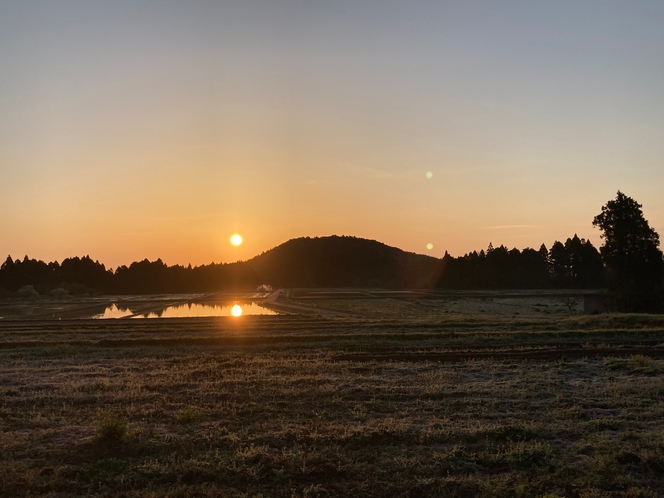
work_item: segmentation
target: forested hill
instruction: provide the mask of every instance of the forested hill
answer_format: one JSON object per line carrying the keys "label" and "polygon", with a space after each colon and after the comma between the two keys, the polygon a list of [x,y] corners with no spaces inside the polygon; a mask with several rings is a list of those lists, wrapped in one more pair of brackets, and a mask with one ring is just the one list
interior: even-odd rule
{"label": "forested hill", "polygon": [[436,282],[440,259],[403,251],[376,241],[353,237],[331,236],[330,237],[293,239],[250,260],[246,264],[266,282],[282,287],[401,287],[408,288],[432,286]]}
{"label": "forested hill", "polygon": [[471,289],[530,288],[599,288],[606,285],[605,271],[598,251],[591,243],[575,236],[564,243],[555,242],[549,251],[544,245],[539,249],[509,250],[503,246],[475,252],[456,258],[446,255],[442,259],[406,252],[376,241],[344,236],[293,239],[245,262],[203,265],[196,267],[176,265],[168,266],[161,261],[140,261],[108,271],[102,263],[85,256],[65,259],[62,263],[55,262],[47,263],[26,257],[21,260],[8,257],[0,267],[0,295],[12,296],[22,291],[25,296],[32,294],[83,294],[94,293],[131,294],[209,292],[229,290],[250,290],[263,283],[278,287],[354,287]]}
{"label": "forested hill", "polygon": [[30,284],[42,295],[61,288],[73,294],[92,293],[164,293],[209,292],[224,290],[249,290],[265,283],[278,287],[378,287],[401,288],[434,286],[440,259],[406,252],[373,240],[344,236],[293,239],[247,261],[227,264],[212,264],[195,267],[178,265],[168,266],[161,261],[139,261],[112,271],[88,256],[65,259],[61,264],[57,262],[46,263],[26,257],[22,260],[13,260],[10,255],[0,268],[0,288],[11,294]]}

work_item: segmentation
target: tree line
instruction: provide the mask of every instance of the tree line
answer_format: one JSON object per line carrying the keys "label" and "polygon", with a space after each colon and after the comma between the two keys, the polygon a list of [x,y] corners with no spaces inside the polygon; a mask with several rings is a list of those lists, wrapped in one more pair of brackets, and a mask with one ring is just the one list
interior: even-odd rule
{"label": "tree line", "polygon": [[168,266],[159,259],[155,261],[144,260],[132,263],[128,266],[120,266],[114,270],[106,268],[104,264],[92,259],[88,256],[68,258],[59,263],[57,261],[48,263],[26,257],[14,260],[9,255],[0,268],[0,287],[6,294],[16,292],[27,286],[31,286],[39,294],[49,294],[56,290],[63,290],[72,295],[93,294],[143,294],[166,293],[211,292],[226,289],[234,289],[254,282],[257,278],[239,263],[227,264],[213,264],[196,267],[176,265]]}
{"label": "tree line", "polygon": [[644,217],[641,204],[618,190],[615,199],[608,200],[591,224],[600,230],[603,243],[599,251],[588,241],[575,236],[564,243],[555,242],[549,251],[542,245],[540,249],[508,250],[503,245],[496,249],[490,245],[487,251],[474,252],[459,258],[444,257],[438,286],[445,288],[544,288],[548,286],[560,288],[608,288],[610,295],[616,299],[618,310],[628,312],[664,312],[664,256],[660,248],[659,236]]}
{"label": "tree line", "polygon": [[543,244],[538,251],[527,248],[521,251],[500,246],[454,258],[447,254],[442,260],[404,252],[377,242],[353,237],[332,237],[295,239],[247,262],[202,265],[197,267],[176,265],[168,266],[159,259],[155,261],[143,260],[111,270],[88,256],[68,258],[61,263],[41,261],[27,258],[14,260],[9,255],[0,268],[0,287],[8,292],[15,292],[30,284],[38,294],[49,294],[55,289],[62,289],[71,294],[132,294],[210,292],[228,289],[245,289],[265,282],[284,287],[384,287],[398,288],[435,286],[452,289],[601,288],[606,286],[606,277],[599,252],[591,243],[575,235],[564,243],[555,242],[549,251]]}
{"label": "tree line", "polygon": [[664,310],[664,260],[659,247],[659,236],[644,218],[640,204],[619,191],[593,220],[593,225],[601,230],[604,243],[598,252],[591,242],[575,235],[564,242],[555,241],[549,249],[543,244],[537,249],[509,249],[502,245],[472,252],[456,258],[447,254],[441,259],[405,252],[378,242],[354,237],[330,237],[293,239],[248,261],[226,264],[211,264],[194,267],[177,265],[168,266],[159,259],[155,261],[143,260],[111,270],[88,256],[47,263],[26,257],[15,260],[9,256],[0,267],[0,290],[9,296],[30,285],[33,293],[108,294],[133,294],[211,292],[223,290],[245,290],[263,283],[281,287],[385,287],[394,288],[435,287],[445,289],[517,289],[553,288],[570,289],[609,289],[618,301],[620,309],[627,311]]}
{"label": "tree line", "polygon": [[590,241],[580,238],[576,234],[564,243],[557,241],[548,250],[543,243],[538,250],[527,248],[521,251],[515,248],[510,250],[502,245],[496,248],[489,244],[488,250],[475,251],[454,259],[447,252],[442,261],[441,276],[436,285],[441,288],[456,289],[533,289],[542,288],[585,289],[599,289],[607,286],[607,277],[600,254]]}

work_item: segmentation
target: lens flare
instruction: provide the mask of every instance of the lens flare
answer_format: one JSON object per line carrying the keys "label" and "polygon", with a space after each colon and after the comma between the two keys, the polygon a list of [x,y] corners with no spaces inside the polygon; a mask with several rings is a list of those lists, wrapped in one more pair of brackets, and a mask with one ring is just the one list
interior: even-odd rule
{"label": "lens flare", "polygon": [[242,307],[237,304],[233,306],[231,312],[233,316],[238,317],[242,315]]}
{"label": "lens flare", "polygon": [[428,243],[427,242],[426,247],[428,250],[432,250],[434,246],[433,245],[432,243]]}
{"label": "lens flare", "polygon": [[433,177],[433,173],[429,171],[430,172],[427,172],[425,176],[426,176],[427,179],[431,179]]}
{"label": "lens flare", "polygon": [[239,234],[235,234],[231,236],[230,239],[231,244],[235,246],[239,246],[243,241],[243,239]]}

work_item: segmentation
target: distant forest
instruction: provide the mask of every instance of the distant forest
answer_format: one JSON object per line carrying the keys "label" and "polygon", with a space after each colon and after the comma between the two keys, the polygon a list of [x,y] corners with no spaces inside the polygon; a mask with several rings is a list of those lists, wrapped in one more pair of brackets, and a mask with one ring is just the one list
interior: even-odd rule
{"label": "distant forest", "polygon": [[584,289],[597,289],[606,287],[607,279],[600,253],[588,240],[580,239],[576,234],[564,243],[556,241],[549,250],[543,243],[538,250],[527,248],[521,251],[515,248],[510,250],[503,246],[495,248],[490,244],[486,251],[473,252],[461,257],[454,258],[446,254],[442,260],[440,277],[437,283],[438,287],[453,289],[522,289],[545,288]]}
{"label": "distant forest", "polygon": [[551,288],[590,289],[607,287],[607,277],[599,251],[590,242],[575,235],[564,243],[556,241],[549,250],[543,245],[538,249],[509,250],[501,245],[455,258],[447,254],[441,259],[406,252],[375,241],[353,237],[330,237],[293,239],[248,261],[226,264],[211,264],[194,267],[177,265],[168,266],[159,259],[155,261],[144,260],[111,270],[88,256],[68,258],[60,262],[48,263],[25,257],[21,260],[9,256],[0,267],[0,288],[5,296],[18,294],[28,295],[136,294],[210,292],[228,290],[248,290],[265,283],[278,287],[356,287],[482,289],[518,289]]}

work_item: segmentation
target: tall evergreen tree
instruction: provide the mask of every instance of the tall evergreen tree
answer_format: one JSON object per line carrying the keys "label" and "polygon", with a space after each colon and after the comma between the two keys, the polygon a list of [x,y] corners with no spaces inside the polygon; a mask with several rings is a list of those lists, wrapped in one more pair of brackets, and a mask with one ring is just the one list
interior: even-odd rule
{"label": "tall evergreen tree", "polygon": [[601,230],[604,243],[600,250],[604,263],[608,269],[610,286],[617,296],[621,307],[626,311],[650,311],[662,305],[656,293],[661,292],[662,279],[664,274],[664,262],[662,253],[659,249],[659,236],[655,230],[650,227],[642,212],[642,205],[619,191],[615,199],[609,201],[602,208],[602,212],[594,218],[593,225]]}

